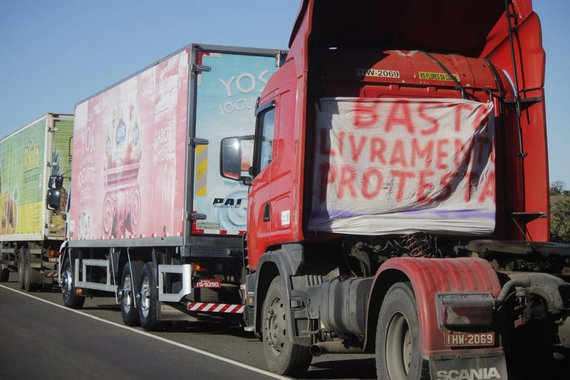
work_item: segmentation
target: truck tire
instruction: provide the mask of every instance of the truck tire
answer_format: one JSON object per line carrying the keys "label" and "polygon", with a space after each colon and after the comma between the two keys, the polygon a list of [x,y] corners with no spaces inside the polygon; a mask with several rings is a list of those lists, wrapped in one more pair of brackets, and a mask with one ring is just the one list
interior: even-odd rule
{"label": "truck tire", "polygon": [[0,271],[0,282],[7,282],[9,279],[10,273],[9,269],[5,268],[1,268]]}
{"label": "truck tire", "polygon": [[73,274],[73,269],[72,260],[68,258],[64,260],[61,273],[61,289],[64,303],[66,307],[74,309],[81,309],[83,306],[85,301],[85,297],[77,295],[75,289]]}
{"label": "truck tire", "polygon": [[120,303],[122,317],[124,324],[128,326],[136,326],[140,325],[138,310],[141,301],[136,301],[135,297],[139,294],[143,263],[140,261],[131,261],[130,263],[126,262],[122,272],[120,285],[121,291],[121,305]]}
{"label": "truck tire", "polygon": [[23,290],[24,288],[24,279],[26,270],[25,269],[25,263],[24,258],[23,249],[21,249],[18,255],[18,263],[17,267],[18,277],[18,287]]}
{"label": "truck tire", "polygon": [[36,291],[40,288],[41,284],[38,280],[39,272],[31,267],[31,260],[29,252],[27,249],[22,249],[20,255],[21,260],[20,265],[22,268],[21,272],[19,269],[21,280],[21,288],[28,292],[32,292]]}
{"label": "truck tire", "polygon": [[140,285],[140,305],[138,309],[140,323],[144,330],[150,331],[154,331],[158,329],[162,326],[161,322],[157,319],[157,308],[159,304],[158,300],[157,283],[157,279],[156,275],[157,269],[154,263],[149,262],[144,265],[142,269],[142,273]]}
{"label": "truck tire", "polygon": [[414,294],[410,283],[397,283],[390,288],[381,306],[376,333],[376,356],[377,378],[387,380],[410,379],[418,380],[429,379],[429,373],[428,362],[421,357],[418,313]]}
{"label": "truck tire", "polygon": [[303,374],[307,370],[311,363],[312,357],[309,347],[301,346],[292,342],[288,335],[288,330],[287,317],[290,310],[286,297],[286,293],[280,277],[274,278],[270,285],[265,299],[263,304],[262,319],[263,350],[266,363],[269,369],[273,372],[281,375],[290,376],[297,376]]}

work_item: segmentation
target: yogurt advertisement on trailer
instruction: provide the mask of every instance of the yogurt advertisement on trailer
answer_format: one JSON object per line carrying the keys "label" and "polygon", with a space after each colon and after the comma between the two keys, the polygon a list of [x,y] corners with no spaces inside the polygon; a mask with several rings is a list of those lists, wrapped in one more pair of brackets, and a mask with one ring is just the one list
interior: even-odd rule
{"label": "yogurt advertisement on trailer", "polygon": [[246,229],[247,201],[247,187],[241,183],[221,178],[219,165],[220,145],[223,138],[233,136],[252,135],[254,131],[256,98],[260,95],[268,80],[276,69],[275,57],[251,56],[246,55],[210,53],[201,56],[201,64],[210,69],[200,74],[197,87],[196,138],[207,140],[208,145],[198,145],[196,149],[193,212],[200,215],[204,218],[197,220],[194,229],[196,233],[215,234],[242,234]]}
{"label": "yogurt advertisement on trailer", "polygon": [[184,188],[186,149],[185,145],[187,125],[189,50],[184,50],[131,78],[79,104],[75,113],[72,197],[68,235],[71,240],[112,239],[147,237],[179,236],[183,230]]}

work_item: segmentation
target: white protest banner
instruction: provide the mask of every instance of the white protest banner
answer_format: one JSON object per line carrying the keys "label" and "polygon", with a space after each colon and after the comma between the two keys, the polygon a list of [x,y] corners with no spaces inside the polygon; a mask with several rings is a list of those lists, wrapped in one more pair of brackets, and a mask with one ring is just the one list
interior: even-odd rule
{"label": "white protest banner", "polygon": [[398,99],[322,98],[316,105],[317,148],[315,154],[313,189],[314,193],[309,230],[349,234],[379,235],[418,232],[446,234],[485,235],[492,233],[495,227],[495,178],[493,105],[460,99]]}

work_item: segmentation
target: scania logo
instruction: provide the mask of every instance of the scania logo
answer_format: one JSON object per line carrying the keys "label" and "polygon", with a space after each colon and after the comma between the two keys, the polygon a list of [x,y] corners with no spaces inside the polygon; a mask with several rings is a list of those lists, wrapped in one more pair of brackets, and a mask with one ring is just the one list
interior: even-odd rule
{"label": "scania logo", "polygon": [[436,375],[438,380],[490,380],[501,379],[498,369],[495,366],[490,368],[470,369],[463,369],[444,371],[438,371]]}

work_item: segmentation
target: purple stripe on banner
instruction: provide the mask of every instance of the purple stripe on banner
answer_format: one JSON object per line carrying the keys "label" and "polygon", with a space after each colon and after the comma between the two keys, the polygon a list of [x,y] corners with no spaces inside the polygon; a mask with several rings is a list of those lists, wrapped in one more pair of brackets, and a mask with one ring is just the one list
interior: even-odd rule
{"label": "purple stripe on banner", "polygon": [[[390,212],[374,214],[372,215],[388,215],[392,214],[400,216],[405,216],[418,217],[427,216],[434,217],[438,219],[486,219],[495,220],[496,215],[494,211],[482,210],[412,210],[408,211],[391,213]],[[337,219],[345,219],[355,217],[363,216],[372,214],[357,213],[347,210],[318,210],[312,212],[311,218],[316,218],[320,219],[324,218]]]}

